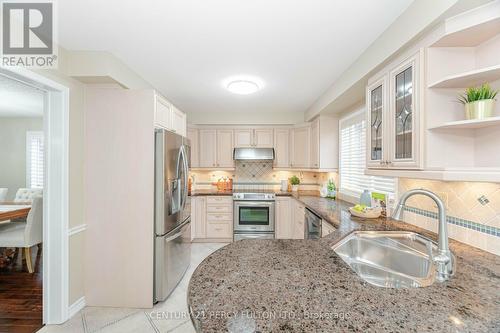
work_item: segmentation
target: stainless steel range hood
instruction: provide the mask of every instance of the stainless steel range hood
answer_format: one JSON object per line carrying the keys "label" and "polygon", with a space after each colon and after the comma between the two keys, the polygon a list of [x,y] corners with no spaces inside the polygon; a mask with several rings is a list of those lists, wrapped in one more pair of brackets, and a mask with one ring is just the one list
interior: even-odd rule
{"label": "stainless steel range hood", "polygon": [[274,160],[274,148],[235,148],[233,155],[234,160]]}

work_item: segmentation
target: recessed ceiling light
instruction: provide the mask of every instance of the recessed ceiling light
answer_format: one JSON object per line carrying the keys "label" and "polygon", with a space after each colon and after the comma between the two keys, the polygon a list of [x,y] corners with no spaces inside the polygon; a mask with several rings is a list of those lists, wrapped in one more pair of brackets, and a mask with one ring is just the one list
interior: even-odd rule
{"label": "recessed ceiling light", "polygon": [[231,82],[227,85],[227,89],[231,92],[237,94],[243,94],[243,95],[255,93],[256,92],[260,89],[257,83],[251,81],[245,80],[237,80]]}
{"label": "recessed ceiling light", "polygon": [[225,79],[222,83],[224,88],[231,92],[235,94],[245,95],[255,93],[263,88],[263,84],[261,80],[255,77],[250,76],[246,76],[240,75],[242,76],[235,76]]}

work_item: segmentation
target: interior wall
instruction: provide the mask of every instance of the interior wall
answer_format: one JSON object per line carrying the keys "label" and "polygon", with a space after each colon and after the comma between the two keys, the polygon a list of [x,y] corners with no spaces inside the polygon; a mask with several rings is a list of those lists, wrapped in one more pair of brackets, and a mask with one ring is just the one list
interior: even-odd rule
{"label": "interior wall", "polygon": [[[36,70],[37,73],[49,79],[65,86],[69,89],[69,176],[69,229],[84,225],[85,221],[84,210],[84,193],[83,189],[84,179],[83,169],[84,143],[84,119],[83,115],[84,101],[84,84],[67,76],[65,73],[67,62],[66,50],[59,48],[59,68],[56,70]],[[84,237],[84,230],[69,236],[69,256],[73,261],[69,268],[69,295],[68,304],[71,305],[85,295],[84,287],[81,282],[81,272],[84,268],[82,255],[83,251],[83,241],[72,241],[76,237]]]}
{"label": "interior wall", "polygon": [[26,132],[31,131],[43,131],[43,117],[0,117],[0,188],[8,188],[6,200],[10,201],[14,199],[16,191],[20,188],[26,187]]}

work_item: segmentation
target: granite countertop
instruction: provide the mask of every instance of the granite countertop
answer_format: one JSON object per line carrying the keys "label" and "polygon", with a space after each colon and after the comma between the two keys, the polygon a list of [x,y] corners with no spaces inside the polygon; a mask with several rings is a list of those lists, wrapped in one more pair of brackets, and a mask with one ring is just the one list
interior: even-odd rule
{"label": "granite countertop", "polygon": [[330,247],[355,230],[409,230],[418,232],[436,240],[436,235],[414,226],[388,219],[365,220],[351,217],[347,210],[348,203],[310,196],[295,194],[296,198],[338,229],[321,240],[244,240],[227,245],[206,258],[197,268],[192,276],[188,291],[188,302],[195,327],[199,332],[220,332],[229,331],[252,332],[333,332],[337,331],[378,332],[498,332],[500,328],[500,257],[450,239],[450,247],[456,258],[457,266],[455,275],[448,281],[423,288],[400,289],[380,288],[367,283],[357,276]]}
{"label": "granite countertop", "polygon": [[189,194],[189,196],[232,196],[233,192],[232,190],[222,191],[207,189],[205,190],[199,190],[191,191]]}

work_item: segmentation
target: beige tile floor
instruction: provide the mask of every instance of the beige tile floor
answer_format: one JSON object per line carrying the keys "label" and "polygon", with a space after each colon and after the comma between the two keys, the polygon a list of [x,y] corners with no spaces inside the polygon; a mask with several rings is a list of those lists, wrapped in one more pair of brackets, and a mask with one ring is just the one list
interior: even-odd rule
{"label": "beige tile floor", "polygon": [[40,333],[60,333],[64,332],[79,333],[128,333],[137,332],[168,333],[186,333],[195,332],[190,320],[186,301],[188,284],[192,274],[198,265],[211,253],[225,245],[221,243],[192,243],[191,264],[182,280],[166,301],[156,304],[153,309],[139,309],[96,307],[87,307],[78,313],[65,323],[61,325],[47,325],[37,332]]}

